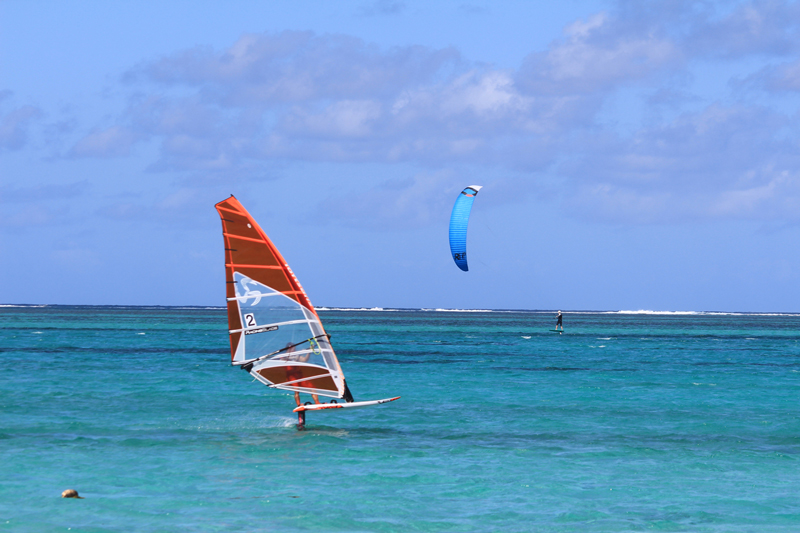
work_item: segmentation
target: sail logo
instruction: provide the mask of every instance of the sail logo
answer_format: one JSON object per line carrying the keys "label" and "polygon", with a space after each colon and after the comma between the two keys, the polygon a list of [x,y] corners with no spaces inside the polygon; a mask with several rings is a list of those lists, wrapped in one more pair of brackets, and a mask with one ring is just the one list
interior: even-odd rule
{"label": "sail logo", "polygon": [[264,295],[260,290],[253,290],[248,287],[249,284],[259,285],[257,282],[243,275],[239,281],[241,288],[241,292],[244,293],[240,295],[237,289],[237,299],[243,304],[247,302],[251,297],[255,300],[249,305],[253,306],[257,305],[261,300]]}
{"label": "sail logo", "polygon": [[465,260],[466,258],[466,252],[462,252],[464,253],[457,253],[453,254],[454,260]]}

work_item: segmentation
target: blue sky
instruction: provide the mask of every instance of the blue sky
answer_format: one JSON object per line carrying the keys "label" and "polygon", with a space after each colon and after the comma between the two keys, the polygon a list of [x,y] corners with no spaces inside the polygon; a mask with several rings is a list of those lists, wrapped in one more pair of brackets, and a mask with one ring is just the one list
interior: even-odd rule
{"label": "blue sky", "polygon": [[[292,2],[0,2],[0,303],[223,305],[222,231],[213,204],[233,193],[251,211],[285,256],[317,306],[636,310],[799,311],[800,256],[795,245],[800,235],[800,132],[797,125],[800,84],[800,6],[795,2],[581,1],[521,2],[302,1]],[[484,186],[474,205],[468,244],[471,271],[462,273],[450,259],[447,237],[448,214],[459,191],[471,183]]]}

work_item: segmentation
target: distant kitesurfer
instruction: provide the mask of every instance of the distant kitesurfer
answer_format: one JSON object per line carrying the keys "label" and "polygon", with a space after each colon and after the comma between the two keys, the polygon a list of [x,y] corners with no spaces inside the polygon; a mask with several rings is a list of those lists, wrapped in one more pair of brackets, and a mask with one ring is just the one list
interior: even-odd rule
{"label": "distant kitesurfer", "polygon": [[73,489],[68,489],[63,491],[61,497],[64,498],[69,498],[84,499],[83,497],[79,496],[77,491]]}
{"label": "distant kitesurfer", "polygon": [[[302,367],[287,366],[286,368],[287,382],[297,381],[303,379]],[[293,355],[285,357],[285,360],[290,361],[307,362],[310,356],[310,352],[302,355]],[[288,354],[295,351],[295,346],[290,341],[283,350]],[[307,381],[301,381],[298,383],[293,383],[293,385],[297,385],[309,388],[313,388],[313,385]],[[299,391],[295,391],[294,394],[298,408],[301,404]],[[311,394],[315,404],[320,404],[317,394]]]}
{"label": "distant kitesurfer", "polygon": [[559,310],[556,318],[557,318],[556,330],[560,329],[559,328],[560,325],[561,327],[561,331],[563,331],[562,317],[562,313],[561,310]]}

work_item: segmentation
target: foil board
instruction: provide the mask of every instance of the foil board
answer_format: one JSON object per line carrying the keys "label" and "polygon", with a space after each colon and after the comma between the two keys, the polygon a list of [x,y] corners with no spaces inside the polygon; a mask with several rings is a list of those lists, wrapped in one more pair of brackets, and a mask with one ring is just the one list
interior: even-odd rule
{"label": "foil board", "polygon": [[317,411],[331,409],[335,409],[356,408],[382,404],[394,401],[400,398],[399,396],[397,397],[376,400],[344,403],[327,403],[303,405],[297,407],[292,411],[294,412]]}

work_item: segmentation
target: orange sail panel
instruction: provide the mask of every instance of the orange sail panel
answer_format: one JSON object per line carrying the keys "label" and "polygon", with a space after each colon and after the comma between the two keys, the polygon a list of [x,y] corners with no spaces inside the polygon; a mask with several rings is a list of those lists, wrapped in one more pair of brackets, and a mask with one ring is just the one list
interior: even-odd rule
{"label": "orange sail panel", "polygon": [[245,368],[258,380],[273,388],[305,392],[343,399],[345,393],[344,377],[328,337],[315,310],[302,287],[283,257],[264,232],[237,199],[232,196],[216,205],[222,224],[225,249],[226,291],[232,364]]}

